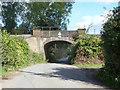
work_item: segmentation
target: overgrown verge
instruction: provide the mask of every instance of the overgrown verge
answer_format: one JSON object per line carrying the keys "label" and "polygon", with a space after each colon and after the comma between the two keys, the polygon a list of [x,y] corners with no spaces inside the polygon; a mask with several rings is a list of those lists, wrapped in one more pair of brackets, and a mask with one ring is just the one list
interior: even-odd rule
{"label": "overgrown verge", "polygon": [[95,68],[93,67],[98,68],[102,68],[102,64],[72,64],[78,67],[84,68],[85,66],[85,68],[87,67],[90,68],[88,67],[93,68]]}
{"label": "overgrown verge", "polygon": [[70,56],[68,61],[69,61],[70,64],[103,64],[103,57],[101,43],[102,43],[101,39],[96,37],[92,35],[93,36],[87,35],[81,35],[83,36],[78,36],[77,40],[75,37],[75,43],[72,47],[72,51],[70,52]]}
{"label": "overgrown verge", "polygon": [[111,16],[110,14],[107,21],[103,26],[104,31],[102,35],[103,44],[103,48],[105,55],[104,53],[105,60],[105,64],[104,69],[103,67],[97,75],[98,78],[103,81],[111,85],[112,86],[120,88],[120,6],[116,8],[114,8],[113,12],[112,10],[113,14]]}
{"label": "overgrown verge", "polygon": [[10,36],[9,32],[8,34],[5,30],[3,31],[2,32],[2,48],[1,46],[2,50],[1,55],[2,69],[2,73],[0,73],[2,75],[6,75],[11,72],[17,69],[18,69],[34,64],[38,63],[45,62],[43,58],[43,55],[37,54],[39,53],[31,52],[28,45],[28,44],[24,39],[23,37],[14,37]]}

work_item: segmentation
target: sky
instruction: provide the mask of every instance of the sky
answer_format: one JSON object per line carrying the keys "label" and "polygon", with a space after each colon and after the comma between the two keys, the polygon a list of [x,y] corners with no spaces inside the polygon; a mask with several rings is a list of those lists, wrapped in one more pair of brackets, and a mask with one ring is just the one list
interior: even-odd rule
{"label": "sky", "polygon": [[112,8],[118,6],[118,2],[110,2],[112,0],[105,0],[109,2],[95,2],[94,1],[94,0],[93,1],[93,2],[76,2],[73,4],[73,7],[71,12],[72,12],[69,19],[70,21],[70,22],[67,28],[69,30],[77,30],[79,28],[86,28],[90,27],[89,31],[87,32],[90,34],[100,34],[100,30],[102,30],[101,27],[102,29],[102,24],[106,21],[105,16],[108,14],[113,14],[109,11],[114,9]]}
{"label": "sky", "polygon": [[[67,30],[77,30],[79,28],[84,28],[88,29],[89,26],[90,28],[88,32],[88,34],[100,34],[101,29],[102,31],[101,27],[102,29],[102,24],[106,21],[105,17],[102,16],[105,16],[110,13],[111,14],[113,13],[109,12],[109,11],[113,9],[113,7],[119,6],[118,5],[118,1],[120,0],[75,0],[75,3],[73,4],[73,8],[72,8],[70,17],[69,18],[70,22],[67,28]],[[4,26],[1,20],[0,19],[0,25],[1,23],[3,27]]]}

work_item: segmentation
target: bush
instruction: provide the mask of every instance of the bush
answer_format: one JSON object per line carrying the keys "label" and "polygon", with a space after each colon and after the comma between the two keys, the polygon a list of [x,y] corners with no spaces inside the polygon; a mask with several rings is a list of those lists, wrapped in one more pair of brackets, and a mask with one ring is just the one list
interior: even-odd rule
{"label": "bush", "polygon": [[73,33],[73,35],[72,36],[75,41],[79,38],[79,33]]}
{"label": "bush", "polygon": [[32,64],[41,63],[45,62],[44,59],[43,55],[35,52],[33,52],[31,50],[29,59],[30,63],[28,64]]}
{"label": "bush", "polygon": [[2,64],[3,66],[7,65],[11,65],[16,67],[20,65],[25,64],[25,62],[27,62],[29,54],[30,51],[27,43],[24,39],[23,37],[13,37],[9,35],[11,34],[9,34],[4,30],[2,33]]}
{"label": "bush", "polygon": [[80,36],[79,37],[75,42],[75,43],[72,47],[72,49],[71,54],[69,58],[69,62],[72,64],[87,64],[91,63],[96,64],[100,64],[104,62],[102,61],[103,59],[101,44],[102,43],[101,39],[94,36],[84,35]]}
{"label": "bush", "polygon": [[113,15],[111,15],[108,19],[108,20],[103,26],[104,31],[102,35],[102,39],[104,43],[103,44],[104,51],[105,63],[104,69],[100,72],[101,77],[101,79],[103,75],[104,79],[105,79],[112,82],[116,82],[118,86],[118,83],[120,87],[120,7],[118,7],[114,9],[113,11]]}
{"label": "bush", "polygon": [[2,53],[1,53],[2,55],[1,60],[3,69],[4,69],[3,71],[9,72],[14,70],[20,68],[33,64],[42,62],[44,59],[43,60],[43,55],[41,55],[37,53],[31,52],[29,48],[28,44],[24,39],[24,37],[12,36],[4,30],[2,32]]}

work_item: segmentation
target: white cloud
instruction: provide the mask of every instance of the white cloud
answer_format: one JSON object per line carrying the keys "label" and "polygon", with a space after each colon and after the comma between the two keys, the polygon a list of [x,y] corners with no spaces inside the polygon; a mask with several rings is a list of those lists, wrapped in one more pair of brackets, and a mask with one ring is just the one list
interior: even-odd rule
{"label": "white cloud", "polygon": [[84,28],[85,25],[85,28],[89,28],[87,27],[91,24],[95,25],[100,24],[103,22],[104,18],[104,17],[97,15],[93,16],[83,16],[83,20],[85,21],[81,22],[78,22],[75,26],[80,28]]}
{"label": "white cloud", "polygon": [[87,29],[90,24],[96,25],[100,25],[107,21],[107,19],[108,15],[112,15],[113,14],[112,11],[108,11],[106,10],[103,15],[87,16],[84,16],[82,17],[84,21],[83,22],[79,22],[75,25],[78,27],[83,28],[85,24],[86,27]]}
{"label": "white cloud", "polygon": [[[108,13],[110,16],[112,13],[113,12],[109,11],[106,10],[103,15],[87,16],[83,16],[82,19],[83,17],[83,21],[81,22],[77,22],[74,26],[70,27],[68,27],[70,31],[71,30],[77,30],[79,28],[88,28],[90,24],[91,25],[92,24],[91,30],[96,30],[98,31],[96,32],[100,32],[101,28],[102,28],[102,24],[106,22],[107,20]],[[91,31],[93,32],[95,31]]]}
{"label": "white cloud", "polygon": [[84,22],[79,22],[74,26],[78,29],[79,28],[88,28],[88,27],[90,23],[91,22],[82,21]]}

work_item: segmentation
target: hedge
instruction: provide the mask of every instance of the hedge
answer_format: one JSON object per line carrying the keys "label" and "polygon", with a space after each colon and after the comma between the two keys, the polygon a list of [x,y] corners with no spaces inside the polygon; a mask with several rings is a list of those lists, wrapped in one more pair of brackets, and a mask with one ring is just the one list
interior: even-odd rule
{"label": "hedge", "polygon": [[24,40],[24,37],[18,36],[10,36],[10,34],[5,31],[7,30],[3,30],[2,33],[2,45],[1,49],[2,49],[1,55],[1,59],[3,70],[3,71],[5,70],[7,72],[13,71],[13,70],[27,66],[32,64],[39,63],[43,61],[44,61],[43,57],[44,56],[37,53],[30,51],[28,43]]}
{"label": "hedge", "polygon": [[92,35],[80,35],[76,41],[75,39],[75,43],[72,47],[72,50],[69,58],[69,62],[72,64],[90,64],[88,63],[95,64],[103,64],[103,58],[102,49],[101,45],[102,43],[101,39]]}

